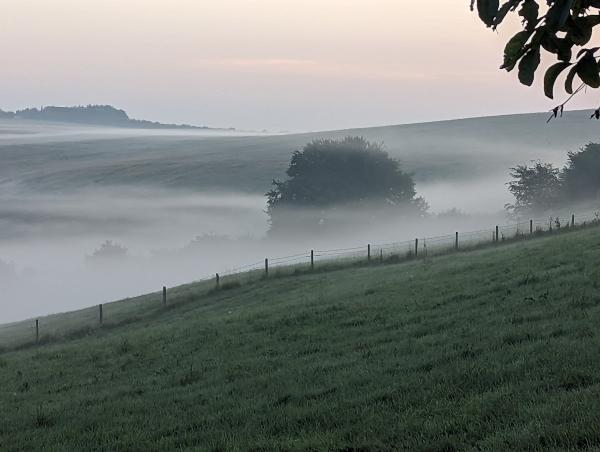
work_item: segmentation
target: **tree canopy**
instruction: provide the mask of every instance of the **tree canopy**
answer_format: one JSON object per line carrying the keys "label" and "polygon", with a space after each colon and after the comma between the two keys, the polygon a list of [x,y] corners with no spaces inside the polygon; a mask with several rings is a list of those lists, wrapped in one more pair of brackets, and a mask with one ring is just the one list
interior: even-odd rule
{"label": "tree canopy", "polygon": [[550,163],[534,162],[532,166],[520,165],[512,169],[510,174],[513,179],[506,185],[515,198],[515,203],[506,205],[507,209],[517,215],[527,213],[542,214],[565,205],[569,205],[575,202],[581,202],[596,200],[600,197],[600,144],[591,143],[576,152],[569,152],[567,162],[562,171]]}
{"label": "tree canopy", "polygon": [[578,152],[569,152],[567,163],[562,173],[563,192],[568,199],[588,199],[597,198],[600,193],[600,144],[590,143]]}
{"label": "tree canopy", "polygon": [[[329,219],[326,212],[341,206],[348,208],[362,208],[409,209],[413,212],[423,213],[426,208],[425,202],[416,196],[414,182],[411,175],[402,171],[399,162],[389,157],[380,144],[369,142],[360,137],[347,137],[340,140],[321,139],[312,141],[292,154],[291,161],[286,173],[288,177],[285,181],[274,180],[272,190],[267,193],[268,209],[272,230],[285,228],[282,224],[291,224],[283,218],[292,216],[295,224],[299,218],[302,224],[311,223],[325,227]],[[298,216],[293,216],[293,210],[303,209]],[[316,212],[316,216],[311,216],[307,211]]]}
{"label": "tree canopy", "polygon": [[555,207],[559,203],[561,186],[560,175],[560,170],[549,163],[535,162],[532,166],[520,165],[511,169],[510,176],[514,179],[507,184],[510,192],[515,198],[515,203],[506,205],[507,210],[511,211],[517,215],[525,213],[541,214]]}
{"label": "tree canopy", "polygon": [[[476,4],[479,17],[489,27],[495,30],[511,13],[517,13],[521,19],[522,29],[509,40],[504,51],[504,60],[501,68],[511,72],[518,64],[518,77],[521,83],[530,86],[540,65],[542,51],[549,53],[556,62],[545,71],[544,82],[544,90],[547,97],[553,98],[555,82],[561,74],[568,69],[564,84],[565,91],[572,95],[587,86],[594,88],[600,87],[600,77],[597,54],[600,47],[587,47],[591,40],[594,28],[600,24],[600,0],[502,0],[471,0],[472,11]],[[564,103],[554,109],[554,117],[562,110]],[[596,110],[595,117],[600,120],[600,110]],[[576,77],[580,80],[580,84],[574,84]]]}

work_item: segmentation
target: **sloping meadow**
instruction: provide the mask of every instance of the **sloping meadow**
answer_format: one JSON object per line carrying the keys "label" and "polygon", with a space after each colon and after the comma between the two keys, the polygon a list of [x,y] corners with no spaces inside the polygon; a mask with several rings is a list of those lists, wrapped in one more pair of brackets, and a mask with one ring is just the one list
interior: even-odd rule
{"label": "sloping meadow", "polygon": [[360,448],[364,450],[569,449],[597,447],[600,443],[598,428],[600,370],[596,354],[600,341],[596,326],[600,320],[598,230],[594,228],[500,247],[393,265],[358,268],[257,281],[198,296],[192,286],[174,297],[172,308],[133,323],[108,328],[83,337],[0,355],[0,443],[5,450],[34,450],[39,448],[157,450],[195,447],[207,450],[287,450]]}

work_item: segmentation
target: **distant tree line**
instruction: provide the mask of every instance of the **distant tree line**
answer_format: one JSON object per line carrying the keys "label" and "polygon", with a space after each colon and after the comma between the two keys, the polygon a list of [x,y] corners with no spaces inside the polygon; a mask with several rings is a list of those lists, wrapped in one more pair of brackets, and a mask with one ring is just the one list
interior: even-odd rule
{"label": "distant tree line", "polygon": [[506,207],[508,211],[518,216],[524,214],[540,214],[574,202],[593,200],[600,198],[600,144],[590,143],[577,152],[569,152],[567,162],[564,168],[560,169],[550,163],[535,162],[531,165],[521,165],[511,168],[510,174],[513,179],[507,184],[509,190],[515,198],[514,204],[507,204]]}
{"label": "distant tree line", "polygon": [[34,120],[47,120],[65,122],[76,122],[111,125],[118,125],[127,123],[130,119],[124,110],[117,109],[109,105],[89,105],[85,106],[63,107],[50,106],[39,108],[28,108],[16,111],[13,117]]}
{"label": "distant tree line", "polygon": [[88,258],[93,259],[109,259],[122,258],[126,257],[128,252],[127,248],[115,243],[111,240],[107,240],[102,243],[98,249],[94,250],[93,254]]}
{"label": "distant tree line", "polygon": [[37,108],[27,108],[13,112],[0,110],[0,118],[9,119],[21,119],[50,121],[97,125],[132,128],[161,129],[209,129],[206,127],[200,127],[188,125],[166,124],[152,121],[131,119],[125,111],[114,107],[110,105],[89,105],[85,106],[60,107],[52,106]]}

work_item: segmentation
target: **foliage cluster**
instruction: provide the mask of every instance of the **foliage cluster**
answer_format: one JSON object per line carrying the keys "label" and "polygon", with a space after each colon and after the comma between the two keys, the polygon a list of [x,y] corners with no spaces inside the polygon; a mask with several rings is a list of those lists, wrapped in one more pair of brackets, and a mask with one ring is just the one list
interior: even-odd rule
{"label": "foliage cluster", "polygon": [[569,203],[597,199],[600,195],[600,144],[590,143],[578,152],[569,152],[565,167],[561,170],[550,163],[534,162],[531,166],[521,165],[512,168],[510,175],[514,179],[507,184],[510,191],[515,198],[515,203],[506,205],[508,210],[518,215],[528,213],[541,214]]}
{"label": "foliage cluster", "polygon": [[372,143],[361,137],[347,137],[340,140],[324,139],[314,140],[292,154],[291,161],[286,173],[288,177],[285,181],[273,180],[274,189],[266,193],[272,233],[300,228],[304,230],[321,230],[331,228],[339,216],[340,210],[368,210],[379,209],[394,213],[408,213],[412,215],[423,215],[428,207],[423,199],[416,196],[415,185],[411,174],[402,171],[400,163],[390,157],[381,144]]}
{"label": "foliage cluster", "polygon": [[[549,53],[556,62],[546,70],[544,78],[544,90],[547,97],[554,98],[554,85],[558,78],[565,70],[569,69],[564,82],[564,90],[572,95],[585,87],[600,88],[600,77],[597,53],[600,47],[587,47],[591,40],[594,30],[600,23],[600,0],[594,0],[489,0],[471,0],[471,9],[477,8],[480,19],[489,27],[495,30],[512,13],[517,13],[521,19],[522,29],[507,42],[504,52],[504,60],[501,68],[511,72],[518,64],[518,76],[521,83],[530,86],[533,82],[542,59],[542,51]],[[562,111],[564,103],[553,110],[555,118]],[[573,84],[576,77],[582,82],[579,86]],[[600,108],[593,116],[600,120]]]}
{"label": "foliage cluster", "polygon": [[92,259],[106,259],[123,258],[127,256],[128,249],[124,247],[117,243],[115,243],[111,240],[107,240],[101,244],[99,248],[95,250],[89,258]]}

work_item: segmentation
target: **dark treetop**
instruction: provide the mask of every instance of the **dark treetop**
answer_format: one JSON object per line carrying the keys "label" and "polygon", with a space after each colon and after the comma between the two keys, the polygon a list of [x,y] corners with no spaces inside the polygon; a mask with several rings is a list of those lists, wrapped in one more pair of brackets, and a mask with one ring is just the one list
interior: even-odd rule
{"label": "dark treetop", "polygon": [[[399,162],[389,157],[380,144],[372,143],[361,137],[347,137],[340,140],[321,139],[312,141],[301,150],[293,153],[285,181],[273,180],[273,190],[267,193],[268,207],[272,229],[276,229],[283,223],[290,223],[280,219],[292,213],[293,223],[312,218],[306,211],[319,212],[317,220],[322,224],[327,222],[327,216],[324,212],[332,213],[337,207],[356,210],[368,209],[380,209],[390,212],[408,212],[420,214],[426,210],[426,205],[422,198],[417,198],[412,175],[402,171]],[[295,216],[293,211],[303,211]]]}

